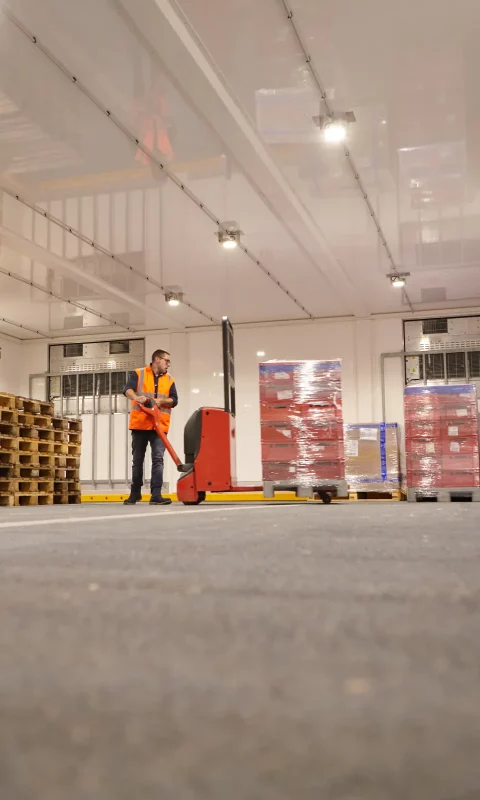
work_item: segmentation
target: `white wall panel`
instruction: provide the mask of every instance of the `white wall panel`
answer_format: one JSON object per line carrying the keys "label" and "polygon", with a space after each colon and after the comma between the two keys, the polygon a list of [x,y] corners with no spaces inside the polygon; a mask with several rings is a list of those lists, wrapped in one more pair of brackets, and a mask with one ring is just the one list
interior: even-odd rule
{"label": "white wall panel", "polygon": [[[382,415],[380,357],[383,352],[397,352],[402,349],[402,323],[400,319],[387,318],[379,320],[350,320],[238,328],[235,332],[235,352],[237,399],[237,477],[240,482],[256,482],[261,480],[258,370],[258,361],[272,359],[342,359],[344,418],[347,423],[380,422]],[[161,331],[145,336],[145,362],[149,362],[152,351],[162,346],[171,352],[171,369],[179,394],[179,405],[173,412],[170,438],[179,455],[183,456],[183,428],[191,413],[200,406],[223,406],[223,371],[221,333],[218,329],[167,334]],[[22,364],[18,381],[22,393],[28,394],[28,375],[46,370],[48,362],[48,347],[43,341],[18,346],[22,356],[11,356],[11,363]],[[386,421],[403,424],[403,381],[400,359],[386,361]],[[127,460],[126,421],[124,415],[118,414],[112,418],[112,481],[124,480],[126,464],[131,478],[130,441]],[[102,491],[108,491],[108,445],[109,415],[97,415],[96,478],[102,485]],[[84,433],[81,477],[85,482],[92,479],[92,414],[84,416]],[[165,480],[171,488],[175,485],[178,473],[167,453],[165,461]],[[150,475],[150,459],[148,455],[145,473],[147,479]],[[257,357],[257,351],[265,351],[265,357]]]}
{"label": "white wall panel", "polygon": [[0,351],[1,355],[0,362],[0,391],[16,394],[20,394],[22,369],[22,361],[21,361],[23,345],[4,339],[0,336]]}

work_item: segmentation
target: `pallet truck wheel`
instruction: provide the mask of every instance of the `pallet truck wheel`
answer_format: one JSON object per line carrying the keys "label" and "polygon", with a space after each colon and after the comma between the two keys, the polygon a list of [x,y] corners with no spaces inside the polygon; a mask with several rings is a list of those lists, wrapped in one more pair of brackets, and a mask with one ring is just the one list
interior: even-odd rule
{"label": "pallet truck wheel", "polygon": [[330,504],[332,499],[330,494],[328,492],[319,490],[320,489],[314,489],[314,495],[316,494],[321,501],[325,504]]}
{"label": "pallet truck wheel", "polygon": [[198,493],[197,499],[194,501],[184,501],[183,504],[186,505],[198,505],[203,502],[204,502],[206,497],[206,493],[203,491]]}

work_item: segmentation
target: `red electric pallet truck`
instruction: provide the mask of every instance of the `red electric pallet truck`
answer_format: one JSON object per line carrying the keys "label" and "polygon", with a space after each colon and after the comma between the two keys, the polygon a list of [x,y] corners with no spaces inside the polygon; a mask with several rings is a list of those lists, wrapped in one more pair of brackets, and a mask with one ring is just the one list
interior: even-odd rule
{"label": "red electric pallet truck", "polygon": [[[161,412],[149,398],[142,407],[145,413],[151,416],[156,431],[181,474],[177,483],[177,500],[187,505],[197,505],[205,500],[207,492],[263,492],[263,485],[249,486],[236,484],[235,393],[234,342],[233,329],[228,318],[223,318],[222,323],[224,385],[224,408],[200,408],[193,413],[185,425],[184,434],[185,461],[181,461],[161,427],[160,420]],[[325,503],[331,503],[331,495],[328,489],[324,487],[313,487],[313,493]]]}
{"label": "red electric pallet truck", "polygon": [[228,319],[224,317],[222,324],[224,384],[225,408],[200,408],[193,413],[187,422],[184,431],[184,441],[185,461],[181,461],[160,425],[161,412],[150,399],[143,406],[144,412],[152,417],[155,429],[181,474],[177,483],[177,496],[179,501],[187,505],[197,505],[205,500],[207,492],[229,492],[262,491],[263,486],[238,486],[235,481],[236,468],[235,411],[235,387],[233,329]]}

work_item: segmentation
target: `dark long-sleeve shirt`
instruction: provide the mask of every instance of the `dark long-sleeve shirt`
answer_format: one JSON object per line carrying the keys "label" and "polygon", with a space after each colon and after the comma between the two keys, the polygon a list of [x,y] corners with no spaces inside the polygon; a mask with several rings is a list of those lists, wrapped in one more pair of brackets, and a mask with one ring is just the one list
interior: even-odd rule
{"label": "dark long-sleeve shirt", "polygon": [[[132,372],[129,377],[126,385],[125,385],[123,393],[126,394],[127,390],[131,389],[136,392],[137,390],[138,376],[136,372]],[[176,387],[174,382],[172,384],[169,392],[169,396],[173,401],[173,406],[171,407],[176,407],[178,404],[178,396]],[[157,397],[158,385],[159,376],[154,376],[154,387],[155,397]]]}

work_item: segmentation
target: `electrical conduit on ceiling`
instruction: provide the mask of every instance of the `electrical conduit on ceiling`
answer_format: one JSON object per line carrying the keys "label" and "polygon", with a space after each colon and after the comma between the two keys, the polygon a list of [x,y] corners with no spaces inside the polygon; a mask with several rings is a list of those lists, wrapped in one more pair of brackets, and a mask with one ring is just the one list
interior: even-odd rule
{"label": "electrical conduit on ceiling", "polygon": [[[220,219],[172,172],[166,168],[164,164],[108,109],[68,70],[66,66],[55,57],[9,10],[4,8],[3,12],[7,17],[72,83],[104,114],[109,118],[116,127],[164,173],[222,232],[228,232],[222,226]],[[241,243],[240,248],[249,258],[308,318],[315,318],[305,307],[250,250]],[[207,319],[209,315],[203,314]]]}
{"label": "electrical conduit on ceiling", "polygon": [[[302,50],[307,67],[319,92],[327,113],[330,117],[334,116],[334,112],[328,100],[326,92],[317,70],[314,64],[311,56],[304,43],[302,35],[294,19],[294,14],[286,0],[278,0],[281,2],[298,43]],[[376,213],[361,180],[357,169],[349,150],[345,144],[343,147],[346,158],[354,178],[362,195],[370,216],[375,226],[378,236],[390,263],[394,274],[399,274],[398,269]],[[403,292],[407,302],[411,311],[415,312],[405,288]]]}

